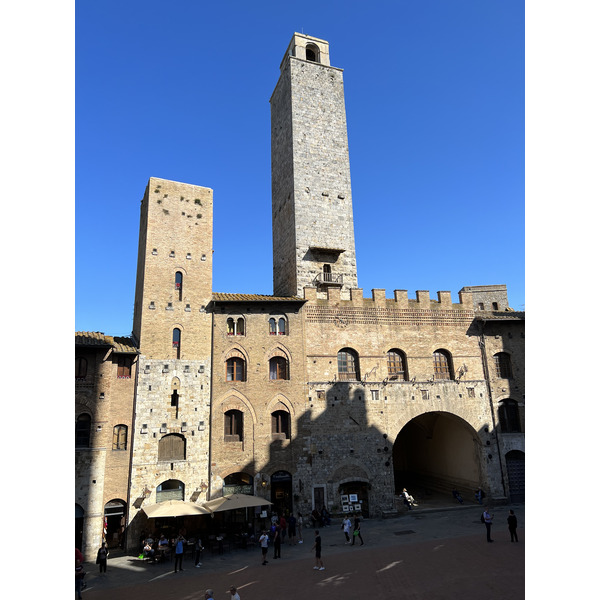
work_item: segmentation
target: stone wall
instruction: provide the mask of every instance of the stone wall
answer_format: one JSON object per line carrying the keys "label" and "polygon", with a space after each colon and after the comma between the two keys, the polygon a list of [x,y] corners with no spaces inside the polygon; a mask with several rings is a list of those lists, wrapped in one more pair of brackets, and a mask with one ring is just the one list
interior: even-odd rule
{"label": "stone wall", "polygon": [[[127,502],[132,432],[133,399],[136,368],[135,355],[128,355],[133,362],[129,378],[117,378],[117,362],[119,355],[112,346],[113,338],[99,333],[77,334],[76,357],[86,357],[88,366],[85,378],[76,380],[75,393],[75,406],[76,418],[83,413],[91,415],[91,431],[89,448],[76,447],[75,456],[76,465],[75,502],[80,505],[84,512],[82,552],[88,557],[101,546],[105,505],[112,500]],[[113,448],[113,427],[124,424],[127,428],[127,447],[122,449]]]}
{"label": "stone wall", "polygon": [[[305,352],[301,309],[302,301],[258,301],[251,303],[217,302],[215,306],[213,332],[214,359],[212,417],[211,496],[222,495],[223,479],[233,473],[243,472],[256,479],[269,478],[275,471],[283,470],[295,473],[295,460],[292,449],[292,441],[298,434],[296,423],[305,398]],[[243,412],[243,441],[234,441],[225,437],[224,416],[229,409]],[[288,412],[291,424],[291,439],[272,432],[271,414],[280,410]],[[246,371],[244,381],[227,381],[226,360],[234,356],[240,357],[245,361]],[[286,358],[288,368],[287,379],[270,379],[269,361],[276,357]],[[227,318],[244,319],[244,335],[228,335]],[[284,335],[271,335],[269,325],[269,318],[285,319],[286,330]],[[261,494],[269,490],[256,489]]]}

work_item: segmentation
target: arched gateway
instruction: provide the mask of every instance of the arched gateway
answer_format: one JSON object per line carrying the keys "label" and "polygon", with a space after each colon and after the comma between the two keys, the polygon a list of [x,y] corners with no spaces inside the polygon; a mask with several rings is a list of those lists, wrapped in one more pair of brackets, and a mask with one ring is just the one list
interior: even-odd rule
{"label": "arched gateway", "polygon": [[399,433],[393,447],[393,458],[395,493],[399,494],[404,487],[423,493],[429,491],[448,493],[455,487],[461,490],[474,490],[483,483],[481,460],[482,445],[478,435],[474,428],[462,418],[447,412],[436,411],[422,414],[408,422]]}

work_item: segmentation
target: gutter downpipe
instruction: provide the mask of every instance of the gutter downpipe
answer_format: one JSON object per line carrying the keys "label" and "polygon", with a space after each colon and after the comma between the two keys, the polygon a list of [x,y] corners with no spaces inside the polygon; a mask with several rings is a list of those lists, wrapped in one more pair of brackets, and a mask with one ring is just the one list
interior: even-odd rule
{"label": "gutter downpipe", "polygon": [[492,424],[495,435],[502,484],[504,496],[507,498],[504,471],[502,465],[502,459],[499,441],[499,430],[496,423],[490,378],[487,357],[487,353],[485,341],[484,328],[486,321],[485,319],[481,319],[480,324],[480,339],[479,344],[482,355],[482,362],[484,371],[484,375],[488,392],[491,416]]}

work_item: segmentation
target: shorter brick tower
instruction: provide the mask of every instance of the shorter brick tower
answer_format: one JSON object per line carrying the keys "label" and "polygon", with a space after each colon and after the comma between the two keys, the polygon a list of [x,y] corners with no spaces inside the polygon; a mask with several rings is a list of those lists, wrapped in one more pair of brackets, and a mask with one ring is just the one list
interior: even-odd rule
{"label": "shorter brick tower", "polygon": [[134,434],[129,501],[129,543],[135,543],[142,519],[136,519],[137,513],[146,506],[165,499],[205,500],[208,487],[212,315],[206,311],[212,297],[212,189],[160,179],[151,178],[142,201],[133,333],[140,349],[138,378],[136,388]]}

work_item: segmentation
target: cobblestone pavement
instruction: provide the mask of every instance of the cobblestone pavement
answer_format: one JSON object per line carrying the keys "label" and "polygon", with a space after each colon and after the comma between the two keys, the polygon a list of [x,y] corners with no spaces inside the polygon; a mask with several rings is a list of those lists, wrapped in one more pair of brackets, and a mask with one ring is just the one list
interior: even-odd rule
{"label": "cobblestone pavement", "polygon": [[[191,559],[183,560],[184,572],[173,573],[173,564],[148,564],[133,556],[109,557],[107,573],[100,575],[95,564],[86,564],[88,586],[83,593],[84,600],[144,600],[173,599],[181,600],[204,599],[204,589],[213,588],[216,600],[225,600],[230,585],[236,585],[242,600],[313,599],[384,597],[432,600],[454,598],[495,600],[509,598],[517,600],[525,597],[525,506],[521,505],[494,507],[495,523],[492,529],[493,543],[487,543],[485,529],[480,522],[481,507],[470,505],[443,509],[415,510],[390,519],[364,519],[361,530],[365,545],[347,545],[339,523],[321,530],[325,571],[314,570],[313,529],[304,529],[304,543],[291,546],[286,543],[282,548],[281,559],[273,560],[273,549],[269,547],[268,564],[262,567],[260,549],[236,550],[219,555],[210,555],[205,551],[201,567],[195,568]],[[514,509],[518,519],[519,543],[511,543],[506,523],[509,507]]]}

